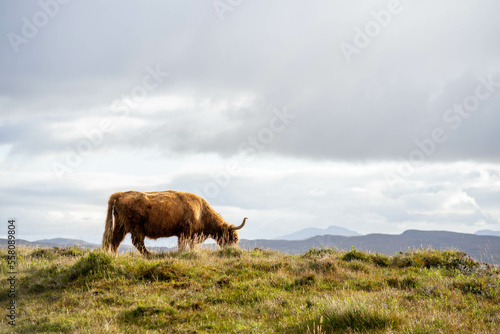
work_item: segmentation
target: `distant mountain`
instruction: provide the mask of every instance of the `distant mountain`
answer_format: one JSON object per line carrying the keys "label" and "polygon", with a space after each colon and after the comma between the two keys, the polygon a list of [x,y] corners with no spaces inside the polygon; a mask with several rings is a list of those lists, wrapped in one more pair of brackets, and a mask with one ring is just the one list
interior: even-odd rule
{"label": "distant mountain", "polygon": [[[21,239],[16,239],[16,246],[22,246],[32,248],[47,248],[58,247],[63,248],[65,247],[76,246],[87,249],[95,249],[101,246],[98,244],[91,243],[81,240],[75,239],[57,238],[52,239],[45,239],[34,241],[29,241]],[[135,249],[135,247],[128,245],[120,245],[118,252],[123,253]],[[0,249],[6,248],[8,244],[6,239],[0,239]]]}
{"label": "distant mountain", "polygon": [[474,233],[477,235],[482,235],[499,236],[500,238],[500,231],[486,230],[478,230],[478,231]]}
{"label": "distant mountain", "polygon": [[35,241],[36,243],[40,243],[54,245],[60,247],[67,247],[76,245],[85,248],[91,248],[91,249],[99,247],[99,245],[81,240],[74,239],[58,238],[54,238],[52,239],[44,239]]}
{"label": "distant mountain", "polygon": [[325,229],[315,228],[308,228],[289,234],[275,238],[275,240],[304,240],[312,237],[326,235],[354,236],[359,236],[360,234],[354,231],[338,226],[332,225]]}
{"label": "distant mountain", "polygon": [[478,260],[494,264],[500,265],[500,237],[492,236],[483,236],[443,231],[425,231],[409,230],[399,235],[377,234],[372,234],[361,236],[336,236],[332,235],[318,236],[304,240],[246,240],[242,239],[239,243],[240,247],[247,249],[256,247],[273,249],[288,253],[298,254],[303,253],[312,248],[328,247],[333,247],[340,250],[347,250],[353,247],[359,250],[377,252],[383,253],[389,255],[393,255],[397,252],[405,252],[409,249],[433,248],[434,249],[454,249],[462,251],[474,258]]}
{"label": "distant mountain", "polygon": [[[50,245],[43,243],[33,242],[21,239],[17,239],[16,237],[16,241],[15,245],[18,246],[28,247],[32,248],[41,247],[52,247],[56,245]],[[0,239],[0,248],[6,248],[8,245],[8,239]]]}

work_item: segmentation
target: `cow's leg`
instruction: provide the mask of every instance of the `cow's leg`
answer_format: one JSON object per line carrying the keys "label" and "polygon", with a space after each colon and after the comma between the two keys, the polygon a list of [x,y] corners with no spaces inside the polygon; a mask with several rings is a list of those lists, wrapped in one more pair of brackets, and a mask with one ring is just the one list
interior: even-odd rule
{"label": "cow's leg", "polygon": [[123,226],[119,225],[114,228],[112,236],[111,247],[112,252],[116,253],[120,244],[123,240],[125,238],[126,232]]}
{"label": "cow's leg", "polygon": [[150,253],[146,248],[144,244],[145,235],[134,233],[132,235],[132,242],[133,244],[138,250],[142,255],[150,255]]}
{"label": "cow's leg", "polygon": [[207,238],[208,237],[203,234],[196,234],[191,238],[189,239],[189,243],[190,249],[194,250],[195,249],[197,248],[199,244],[203,243]]}

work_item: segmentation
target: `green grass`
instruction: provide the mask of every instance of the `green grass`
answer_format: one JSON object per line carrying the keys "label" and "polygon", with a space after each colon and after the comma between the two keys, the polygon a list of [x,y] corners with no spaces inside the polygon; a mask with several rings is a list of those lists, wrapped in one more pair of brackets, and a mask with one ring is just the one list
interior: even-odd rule
{"label": "green grass", "polygon": [[[235,247],[213,250],[180,251],[156,254],[147,259],[134,252],[117,256],[97,251],[88,251],[73,247],[65,249],[18,249],[19,265],[17,292],[18,313],[15,333],[328,333],[496,333],[500,327],[500,271],[498,267],[477,262],[461,252],[451,251],[420,250],[392,256],[362,252],[354,249],[344,252],[328,249],[312,249],[301,255],[289,255],[267,250],[257,249],[246,251]],[[0,290],[0,302],[4,311],[9,302],[7,282],[8,274],[6,251],[2,249],[0,273],[3,284]],[[0,325],[0,333],[14,332],[3,315]]]}

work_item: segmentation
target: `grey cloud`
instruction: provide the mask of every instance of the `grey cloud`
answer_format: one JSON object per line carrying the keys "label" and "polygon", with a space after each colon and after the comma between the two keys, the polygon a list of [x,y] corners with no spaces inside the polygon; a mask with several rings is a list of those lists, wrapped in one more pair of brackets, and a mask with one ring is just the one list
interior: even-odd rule
{"label": "grey cloud", "polygon": [[[499,2],[401,1],[404,8],[374,40],[348,63],[338,46],[342,42],[353,42],[355,26],[361,28],[373,18],[369,11],[386,8],[388,1],[356,2],[245,1],[221,22],[210,1],[198,3],[154,0],[141,3],[114,0],[110,1],[71,1],[14,54],[6,34],[21,32],[23,16],[29,19],[40,9],[39,1],[0,1],[0,153],[2,173],[0,209],[2,216],[17,215],[28,233],[56,236],[88,236],[97,241],[101,236],[107,196],[117,190],[155,190],[176,189],[203,194],[205,185],[215,181],[204,168],[203,155],[217,155],[222,164],[236,158],[246,172],[231,178],[230,184],[209,200],[213,206],[231,208],[228,218],[235,219],[244,211],[259,215],[247,234],[261,238],[259,227],[271,226],[277,236],[287,229],[336,224],[363,232],[395,231],[405,225],[466,230],[482,220],[490,227],[499,225],[496,208],[498,172],[494,164],[487,179],[481,162],[498,162],[500,87],[455,129],[442,116],[448,109],[475,93],[479,78],[492,75],[500,82]],[[122,118],[110,106],[142,82],[148,67],[158,66],[171,75],[147,95],[146,100],[169,95],[192,99],[196,106],[148,109],[147,101]],[[423,167],[389,188],[382,171],[371,171],[373,160],[392,161],[387,168],[397,168],[400,157],[406,160],[417,147],[413,141],[430,138],[434,128],[442,128],[449,139],[438,145]],[[85,137],[80,129],[93,130],[103,118],[109,118],[116,128],[59,184],[50,167],[53,161],[65,162],[68,147],[75,149]],[[240,144],[264,132],[277,109],[285,108],[297,116],[260,151],[255,164],[238,155]],[[453,207],[439,211],[451,195],[463,192],[479,205],[463,212]],[[279,168],[275,164],[321,166],[326,168],[260,175],[263,168]],[[334,161],[365,166],[358,174],[341,173]],[[161,175],[146,183],[129,176],[168,172],[178,176]],[[251,97],[246,105],[236,103],[240,97]],[[227,108],[209,107],[226,100]],[[14,182],[4,171],[17,174]],[[112,180],[104,186],[95,179]],[[182,171],[187,166],[198,171]],[[466,160],[471,164],[454,164]]]}
{"label": "grey cloud", "polygon": [[[209,115],[197,110],[181,110],[185,117],[174,117],[160,113],[149,115],[141,114],[140,107],[132,116],[146,123],[136,128],[119,127],[107,145],[128,149],[138,146],[168,152],[213,152],[228,156],[236,152],[235,145],[259,133],[272,109],[286,106],[299,117],[265,149],[272,154],[334,160],[396,160],[401,156],[405,158],[416,148],[414,141],[427,138],[435,127],[446,127],[449,138],[428,160],[439,161],[472,159],[497,161],[499,157],[497,147],[499,118],[495,116],[500,103],[500,91],[480,105],[477,112],[457,130],[449,131],[449,123],[443,124],[443,111],[473,92],[479,76],[495,75],[500,80],[499,49],[496,45],[498,25],[494,15],[500,4],[457,5],[452,2],[402,2],[404,9],[350,64],[346,62],[338,45],[343,41],[352,42],[355,26],[361,27],[372,18],[369,11],[384,9],[388,4],[383,0],[364,7],[336,2],[313,4],[294,1],[280,3],[253,2],[240,6],[222,22],[209,2],[196,6],[183,2],[166,2],[154,1],[139,5],[129,2],[110,1],[103,4],[96,2],[73,2],[60,7],[60,12],[14,55],[7,38],[2,39],[1,95],[10,101],[4,107],[13,114],[40,115],[37,128],[32,131],[36,137],[44,136],[57,117],[71,117],[75,121],[91,116],[108,117],[101,107],[110,104],[141,82],[146,67],[159,64],[172,75],[150,95],[177,94],[202,99],[229,99],[251,93],[258,98],[246,112],[230,107],[220,124],[211,124]],[[0,26],[2,37],[11,32],[19,33],[24,15],[29,18],[40,8],[36,2],[26,7],[16,3],[3,3],[1,12],[8,17]],[[28,147],[37,147],[37,152],[60,150],[79,141],[60,142],[56,134],[50,134],[45,146],[19,136],[15,145],[21,151],[29,151]],[[5,133],[19,129],[15,123],[3,124]],[[455,11],[448,10],[453,3]]]}

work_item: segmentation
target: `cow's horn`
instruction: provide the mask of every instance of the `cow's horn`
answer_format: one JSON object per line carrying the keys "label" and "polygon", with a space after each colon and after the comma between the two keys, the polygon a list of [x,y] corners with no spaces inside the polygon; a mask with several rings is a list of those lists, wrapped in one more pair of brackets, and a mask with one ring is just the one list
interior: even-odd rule
{"label": "cow's horn", "polygon": [[242,224],[238,226],[230,228],[233,230],[238,230],[244,227],[245,223],[248,218],[245,217],[243,220]]}

